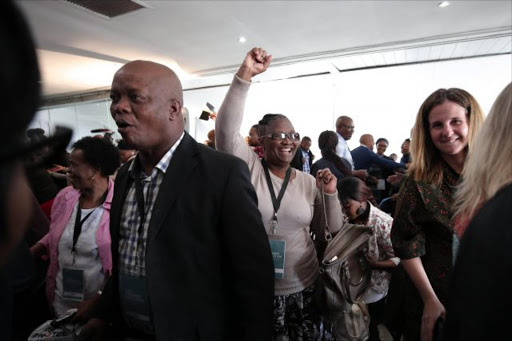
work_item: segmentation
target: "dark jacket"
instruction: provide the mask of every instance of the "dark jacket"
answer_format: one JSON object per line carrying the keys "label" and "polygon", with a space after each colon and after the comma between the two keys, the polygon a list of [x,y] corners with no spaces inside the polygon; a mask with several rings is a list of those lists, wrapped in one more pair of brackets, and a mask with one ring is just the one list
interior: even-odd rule
{"label": "dark jacket", "polygon": [[[274,277],[273,265],[269,244],[258,208],[256,194],[251,184],[247,165],[238,158],[211,149],[198,143],[186,133],[174,154],[159,190],[153,209],[148,235],[145,259],[147,284],[153,324],[158,340],[270,340],[272,328]],[[118,252],[120,220],[129,180],[127,164],[122,167],[117,176],[111,215],[113,274],[106,286],[100,302],[101,317],[115,322],[120,315],[118,282],[119,260]]]}
{"label": "dark jacket", "polygon": [[351,153],[354,163],[354,169],[358,170],[361,169],[365,169],[369,171],[371,166],[373,163],[393,169],[401,168],[405,168],[405,164],[399,163],[382,158],[377,154],[372,151],[367,147],[362,145],[351,151]]}
{"label": "dark jacket", "polygon": [[[303,148],[299,147],[298,148],[294,157],[294,158],[290,164],[292,167],[297,169],[301,171],[303,170],[303,164],[302,160],[303,156],[302,153],[302,149]],[[310,170],[312,165],[314,156],[310,150],[307,152],[309,156],[309,164]]]}

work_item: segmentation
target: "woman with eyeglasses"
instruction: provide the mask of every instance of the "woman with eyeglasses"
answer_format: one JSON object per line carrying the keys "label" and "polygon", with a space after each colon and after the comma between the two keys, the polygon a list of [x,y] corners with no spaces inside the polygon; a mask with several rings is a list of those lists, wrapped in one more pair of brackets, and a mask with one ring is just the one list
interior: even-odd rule
{"label": "woman with eyeglasses", "polygon": [[436,323],[445,319],[445,308],[448,298],[448,284],[457,243],[452,219],[454,211],[453,204],[455,190],[461,177],[470,145],[483,123],[484,117],[479,105],[472,95],[461,89],[438,89],[426,98],[418,111],[411,141],[411,150],[412,162],[398,195],[391,236],[395,254],[402,259],[401,263],[410,280],[405,283],[405,320],[404,340],[417,340],[428,341],[432,340]]}
{"label": "woman with eyeglasses", "polygon": [[114,173],[120,164],[120,157],[117,148],[108,140],[89,137],[84,137],[73,145],[69,163],[68,174],[72,185],[63,189],[56,197],[52,207],[49,233],[31,248],[32,254],[37,257],[49,256],[50,262],[46,280],[46,294],[56,316],[64,315],[71,308],[78,308],[76,320],[87,319],[111,271],[112,261],[110,246],[111,242],[109,226],[110,216],[110,207],[113,195],[114,185],[109,176]]}
{"label": "woman with eyeglasses", "polygon": [[344,211],[349,218],[350,223],[363,225],[371,227],[373,231],[368,241],[367,258],[372,269],[370,287],[368,291],[363,298],[368,307],[370,314],[370,340],[380,340],[378,334],[377,325],[383,322],[385,315],[384,299],[387,295],[391,276],[390,269],[397,267],[400,262],[399,258],[395,257],[390,235],[393,219],[387,214],[371,204],[372,196],[372,192],[361,180],[355,177],[348,177],[341,180],[337,186],[340,199]]}
{"label": "woman with eyeglasses", "polygon": [[265,71],[270,63],[272,57],[260,48],[254,48],[247,54],[234,79],[219,111],[216,122],[217,148],[239,157],[247,162],[251,175],[251,180],[258,197],[258,205],[273,253],[275,270],[274,322],[273,340],[330,340],[329,326],[324,325],[321,318],[312,308],[312,295],[319,268],[314,245],[310,235],[310,228],[320,237],[325,236],[325,227],[321,188],[324,187],[327,218],[331,233],[335,233],[341,229],[343,218],[336,192],[336,178],[328,169],[320,170],[314,177],[289,167],[299,145],[300,137],[287,117],[280,114],[266,114],[259,123],[259,134],[265,157],[261,160],[245,142],[239,132],[243,116],[245,102],[253,77]]}

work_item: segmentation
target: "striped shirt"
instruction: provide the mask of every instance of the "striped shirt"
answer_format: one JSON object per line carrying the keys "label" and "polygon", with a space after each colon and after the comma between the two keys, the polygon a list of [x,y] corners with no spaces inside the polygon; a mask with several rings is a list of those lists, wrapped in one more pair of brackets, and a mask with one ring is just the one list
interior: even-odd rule
{"label": "striped shirt", "polygon": [[[139,155],[134,159],[128,171],[130,175],[134,179],[129,189],[123,207],[121,216],[119,246],[120,266],[120,272],[127,275],[141,277],[145,277],[146,273],[145,268],[145,252],[147,239],[148,229],[155,201],[157,197],[159,188],[175,151],[184,137],[184,132],[176,143],[171,147],[161,159],[152,171],[151,175],[147,176],[141,169]],[[141,216],[138,209],[135,185],[139,178],[142,183],[142,189],[144,196],[144,209],[145,213],[142,225],[142,232],[140,236],[138,234],[138,229],[141,222]]]}

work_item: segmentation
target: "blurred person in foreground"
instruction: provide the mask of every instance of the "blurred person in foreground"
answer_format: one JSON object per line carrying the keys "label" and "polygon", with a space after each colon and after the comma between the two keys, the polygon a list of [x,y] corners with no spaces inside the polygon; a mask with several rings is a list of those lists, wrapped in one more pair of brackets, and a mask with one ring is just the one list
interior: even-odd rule
{"label": "blurred person in foreground", "polygon": [[[0,97],[2,101],[2,114],[4,119],[0,135],[0,196],[0,334],[3,340],[9,341],[12,337],[13,308],[13,295],[23,292],[30,283],[34,274],[33,265],[25,260],[31,260],[28,245],[24,239],[27,228],[33,216],[33,207],[37,208],[24,172],[23,161],[28,155],[45,144],[53,143],[56,139],[48,138],[46,142],[27,144],[24,138],[25,132],[38,107],[40,98],[40,75],[33,41],[27,24],[12,1],[1,1],[0,6],[0,42],[2,49],[0,56]],[[70,133],[63,137],[69,139]]]}
{"label": "blurred person in foreground", "polygon": [[[454,268],[452,272],[448,301],[444,340],[456,341],[487,340],[503,340],[510,338],[510,304],[512,297],[510,290],[510,281],[512,277],[512,255],[509,249],[512,244],[512,231],[511,227],[512,213],[512,135],[510,129],[512,125],[512,83],[507,85],[496,100],[483,126],[475,140],[463,173],[464,178],[456,194],[456,231],[462,239]],[[497,297],[491,299],[492,293],[498,293]]]}
{"label": "blurred person in foreground", "polygon": [[444,319],[446,313],[445,308],[448,296],[448,279],[452,268],[454,240],[453,215],[453,196],[463,170],[468,150],[483,123],[484,117],[479,105],[472,95],[460,88],[438,89],[426,98],[419,110],[413,130],[411,150],[412,162],[398,195],[391,236],[395,253],[402,261],[402,265],[410,280],[405,283],[405,301],[406,317],[404,335],[404,341],[413,340],[432,341],[434,326],[439,318]]}

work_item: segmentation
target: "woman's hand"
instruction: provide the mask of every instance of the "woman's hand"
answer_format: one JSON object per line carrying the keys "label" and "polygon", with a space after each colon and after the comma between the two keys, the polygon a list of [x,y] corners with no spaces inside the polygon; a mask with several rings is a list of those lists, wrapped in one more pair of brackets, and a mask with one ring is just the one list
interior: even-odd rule
{"label": "woman's hand", "polygon": [[77,307],[77,311],[73,319],[73,322],[86,322],[90,319],[98,301],[100,296],[99,294],[95,294],[93,297],[87,300],[78,303]]}
{"label": "woman's hand", "polygon": [[251,81],[252,77],[264,72],[268,67],[272,59],[272,55],[267,55],[266,51],[260,48],[254,48],[248,52],[244,60],[237,73],[238,77],[246,81]]}
{"label": "woman's hand", "polygon": [[319,170],[316,175],[316,184],[318,189],[321,189],[322,183],[324,183],[324,192],[330,194],[336,193],[337,179],[330,171],[328,168],[324,168],[326,169]]}
{"label": "woman's hand", "polygon": [[444,320],[446,315],[446,311],[444,307],[437,297],[432,298],[424,301],[424,307],[422,319],[421,330],[421,341],[431,341],[433,338],[433,331],[436,321],[440,317]]}

